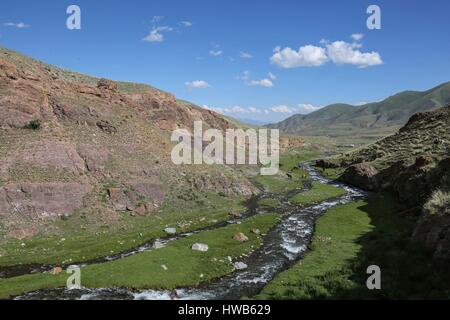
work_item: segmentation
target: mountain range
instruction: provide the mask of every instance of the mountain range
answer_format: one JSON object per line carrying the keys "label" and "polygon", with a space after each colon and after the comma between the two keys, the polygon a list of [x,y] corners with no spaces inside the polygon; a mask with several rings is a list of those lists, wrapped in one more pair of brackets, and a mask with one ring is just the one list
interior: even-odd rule
{"label": "mountain range", "polygon": [[450,81],[429,90],[421,92],[417,91],[405,91],[392,96],[380,102],[376,102],[357,106],[346,104],[332,104],[307,115],[295,115],[285,120],[275,124],[270,124],[266,127],[280,129],[285,133],[290,134],[309,136],[327,136],[336,137],[367,136],[376,139],[394,132],[404,125],[414,113],[428,111],[442,107],[450,103]]}

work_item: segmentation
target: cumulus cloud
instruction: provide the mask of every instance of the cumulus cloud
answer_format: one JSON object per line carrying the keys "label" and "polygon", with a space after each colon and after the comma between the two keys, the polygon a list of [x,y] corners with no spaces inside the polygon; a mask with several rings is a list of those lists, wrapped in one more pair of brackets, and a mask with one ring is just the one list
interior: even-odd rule
{"label": "cumulus cloud", "polygon": [[328,55],[331,61],[338,65],[347,64],[358,66],[360,68],[365,68],[371,66],[379,65],[383,64],[380,54],[377,52],[364,53],[358,50],[361,46],[356,44],[352,44],[342,41],[336,41],[331,43],[326,46]]}
{"label": "cumulus cloud", "polygon": [[351,37],[354,41],[361,41],[363,39],[364,35],[361,33],[354,33],[356,34],[352,34]]}
{"label": "cumulus cloud", "polygon": [[272,81],[272,80],[265,78],[264,79],[258,80],[251,80],[249,84],[253,86],[271,87],[275,86],[274,85]]}
{"label": "cumulus cloud", "polygon": [[3,26],[8,27],[12,27],[16,28],[21,29],[29,28],[31,26],[23,22],[16,23],[10,22],[8,22],[3,24],[5,25]]}
{"label": "cumulus cloud", "polygon": [[240,106],[233,106],[233,107],[225,109],[227,113],[244,114],[249,112],[244,108]]}
{"label": "cumulus cloud", "polygon": [[324,48],[311,45],[305,45],[307,46],[300,47],[298,51],[296,51],[288,47],[282,49],[279,47],[275,47],[273,56],[270,59],[271,63],[276,65],[279,67],[289,69],[289,68],[308,67],[316,67],[325,64],[328,60],[325,49]]}
{"label": "cumulus cloud", "polygon": [[364,68],[384,64],[380,54],[376,51],[368,52],[361,52],[362,44],[360,41],[365,37],[361,32],[350,35],[354,42],[350,43],[343,41],[338,41],[332,42],[323,38],[320,42],[321,46],[308,45],[300,47],[298,52],[288,47],[284,48],[278,47],[274,48],[274,53],[270,59],[271,63],[276,65],[281,68],[316,67],[321,66],[330,61],[338,65],[348,64],[356,66],[360,68]]}
{"label": "cumulus cloud", "polygon": [[276,76],[272,73],[268,73],[267,78],[256,80],[250,78],[250,74],[248,71],[244,71],[242,75],[237,77],[237,79],[244,81],[247,85],[254,86],[271,87],[275,86],[274,85],[273,81],[276,80]]}
{"label": "cumulus cloud", "polygon": [[249,110],[251,113],[261,113],[261,110],[254,107],[250,107]]}
{"label": "cumulus cloud", "polygon": [[163,20],[164,18],[164,16],[153,16],[152,20],[150,21],[153,23],[157,23]]}
{"label": "cumulus cloud", "polygon": [[223,53],[223,51],[221,50],[210,50],[209,54],[212,56],[217,57],[222,55]]}
{"label": "cumulus cloud", "polygon": [[286,105],[276,105],[270,108],[244,107],[237,105],[235,106],[222,108],[218,107],[211,107],[204,105],[203,108],[214,111],[221,114],[236,115],[240,115],[244,114],[251,115],[269,115],[272,113],[282,114],[289,115],[300,113],[301,114],[307,114],[319,110],[322,106],[317,106],[310,104],[300,104],[293,107]]}
{"label": "cumulus cloud", "polygon": [[190,27],[194,24],[190,21],[181,21],[180,24],[185,27]]}
{"label": "cumulus cloud", "polygon": [[201,80],[197,80],[193,81],[189,81],[185,83],[186,87],[190,90],[197,89],[203,89],[210,88],[211,86],[210,84],[205,81]]}
{"label": "cumulus cloud", "polygon": [[298,111],[299,113],[303,113],[305,114],[313,112],[318,110],[322,108],[321,106],[317,106],[310,104],[299,104],[298,107]]}
{"label": "cumulus cloud", "polygon": [[241,52],[240,55],[241,58],[244,59],[252,59],[253,57],[254,56],[249,53],[245,52]]}
{"label": "cumulus cloud", "polygon": [[173,31],[173,28],[167,26],[164,26],[160,27],[156,27],[151,31],[149,35],[146,36],[143,40],[147,42],[163,42],[164,40],[164,33],[167,33]]}
{"label": "cumulus cloud", "polygon": [[296,110],[295,109],[285,105],[277,105],[279,106],[275,106],[270,109],[272,112],[277,113],[291,114],[296,112]]}

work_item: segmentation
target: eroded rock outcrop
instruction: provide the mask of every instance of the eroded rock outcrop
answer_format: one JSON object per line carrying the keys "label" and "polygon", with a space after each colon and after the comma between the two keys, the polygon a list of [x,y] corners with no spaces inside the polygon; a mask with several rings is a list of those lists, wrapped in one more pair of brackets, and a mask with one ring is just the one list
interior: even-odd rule
{"label": "eroded rock outcrop", "polygon": [[83,204],[83,198],[92,190],[92,186],[76,183],[24,183],[7,185],[0,188],[0,216],[6,216],[12,214],[24,216],[28,219],[55,218],[72,213],[75,209],[80,208]]}
{"label": "eroded rock outcrop", "polygon": [[361,188],[372,191],[377,190],[379,184],[376,177],[378,173],[377,169],[371,165],[367,163],[356,164],[351,166],[347,168],[343,175],[341,176],[341,180]]}

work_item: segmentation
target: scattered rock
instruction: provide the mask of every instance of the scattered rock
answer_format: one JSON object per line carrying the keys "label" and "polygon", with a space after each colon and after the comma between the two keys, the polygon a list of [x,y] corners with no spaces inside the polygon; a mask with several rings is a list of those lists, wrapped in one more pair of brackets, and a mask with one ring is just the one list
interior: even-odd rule
{"label": "scattered rock", "polygon": [[433,158],[429,155],[423,155],[416,158],[415,165],[417,168],[421,168],[430,164],[433,163]]}
{"label": "scattered rock", "polygon": [[244,270],[248,268],[248,265],[242,262],[235,262],[233,265],[236,270]]}
{"label": "scattered rock", "polygon": [[96,122],[97,128],[98,126],[101,130],[110,134],[117,133],[118,129],[107,121],[103,120],[99,120],[101,121]]}
{"label": "scattered rock", "polygon": [[192,246],[192,250],[197,251],[203,252],[207,252],[209,250],[209,246],[205,244],[200,243],[196,243]]}
{"label": "scattered rock", "polygon": [[245,242],[249,240],[249,239],[245,234],[241,233],[237,233],[233,238],[235,240],[241,242]]}
{"label": "scattered rock", "polygon": [[146,212],[147,212],[147,208],[146,205],[142,205],[140,206],[133,211],[137,213],[137,214],[141,216],[145,216]]}
{"label": "scattered rock", "polygon": [[61,273],[62,273],[63,269],[60,267],[56,267],[52,269],[51,274],[53,275],[57,275]]}
{"label": "scattered rock", "polygon": [[252,229],[252,231],[251,232],[256,235],[260,235],[261,233],[262,232],[258,229]]}
{"label": "scattered rock", "polygon": [[171,227],[164,229],[164,232],[169,235],[175,235],[177,232],[176,228],[172,228]]}
{"label": "scattered rock", "polygon": [[373,191],[377,190],[378,186],[378,182],[377,181],[376,176],[378,172],[373,166],[367,163],[361,163],[349,166],[341,177],[343,181],[364,189]]}
{"label": "scattered rock", "polygon": [[106,79],[100,79],[98,82],[97,87],[100,89],[105,90],[114,91],[114,92],[118,90],[118,86],[117,85],[114,81]]}
{"label": "scattered rock", "polygon": [[110,201],[113,206],[114,210],[119,211],[126,211],[129,204],[129,200],[128,198],[122,190],[123,189],[117,188],[110,188],[106,191],[108,191],[108,195],[110,199]]}
{"label": "scattered rock", "polygon": [[242,218],[242,214],[236,211],[231,211],[229,214],[232,218],[237,219],[238,219]]}
{"label": "scattered rock", "polygon": [[152,247],[154,249],[160,249],[165,247],[165,243],[164,245],[163,243],[159,241],[155,241]]}

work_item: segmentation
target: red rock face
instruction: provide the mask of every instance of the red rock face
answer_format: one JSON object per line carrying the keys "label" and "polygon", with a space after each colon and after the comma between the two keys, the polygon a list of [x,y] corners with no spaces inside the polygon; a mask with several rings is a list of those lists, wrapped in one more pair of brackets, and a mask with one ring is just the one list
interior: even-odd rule
{"label": "red rock face", "polygon": [[[10,226],[6,233],[13,238],[22,238],[45,231],[45,221],[72,214],[77,208],[95,220],[95,216],[118,218],[116,212],[127,211],[141,215],[145,215],[158,209],[171,194],[171,186],[182,188],[194,188],[198,191],[213,192],[248,196],[258,191],[246,180],[238,177],[231,168],[227,168],[228,175],[221,174],[225,168],[211,167],[199,169],[182,168],[189,172],[190,181],[180,176],[180,168],[170,162],[170,152],[173,145],[170,140],[170,131],[181,128],[192,130],[194,121],[203,121],[206,127],[224,130],[235,127],[218,114],[178,100],[171,94],[141,84],[119,83],[105,79],[97,79],[49,66],[0,48],[0,215],[4,224]],[[40,127],[34,129],[29,125],[36,121]]]}
{"label": "red rock face", "polygon": [[16,185],[6,185],[0,189],[0,216],[8,215],[11,213],[33,219],[58,217],[62,215],[70,213],[83,205],[83,199],[86,194],[92,190],[91,186],[74,183],[43,183],[39,184],[35,183],[25,183]]}

